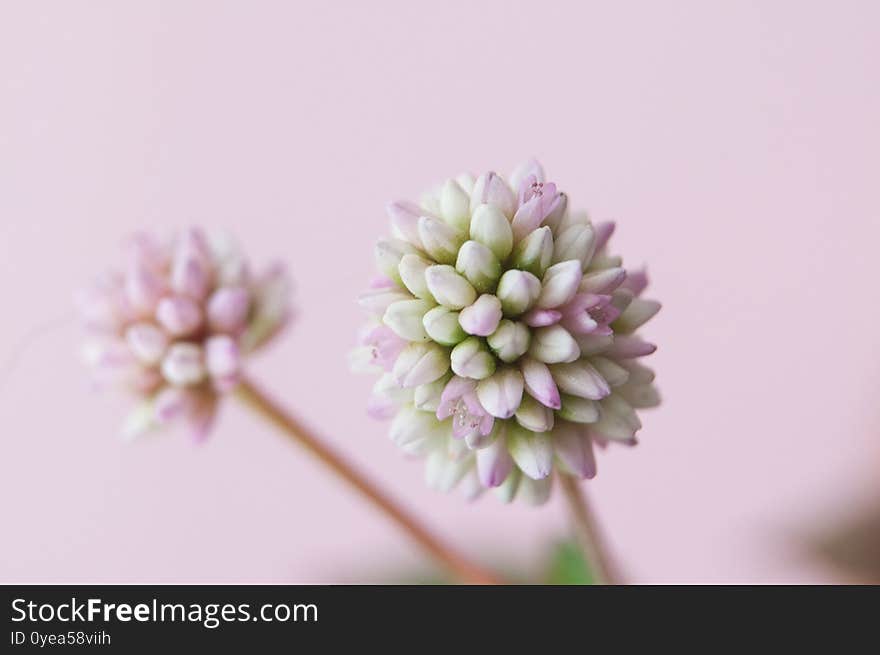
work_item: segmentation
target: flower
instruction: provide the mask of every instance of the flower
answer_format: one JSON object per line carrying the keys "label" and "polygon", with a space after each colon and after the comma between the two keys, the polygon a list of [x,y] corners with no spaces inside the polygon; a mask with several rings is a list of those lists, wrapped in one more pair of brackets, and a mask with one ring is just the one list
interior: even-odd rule
{"label": "flower", "polygon": [[660,303],[641,297],[648,281],[644,271],[626,271],[620,258],[607,252],[614,223],[592,224],[585,213],[569,210],[567,196],[546,180],[542,166],[532,159],[521,166],[506,180],[492,171],[479,177],[459,175],[424,196],[420,204],[403,201],[388,205],[393,237],[379,241],[375,254],[381,274],[359,301],[371,317],[353,357],[358,367],[382,371],[368,409],[375,418],[392,418],[391,439],[408,453],[426,457],[428,483],[445,491],[459,485],[472,497],[491,487],[507,502],[518,496],[537,504],[548,499],[553,472],[588,479],[596,474],[593,445],[634,444],[641,424],[636,410],[659,404],[653,372],[637,360],[656,349],[635,332],[659,311]]}
{"label": "flower", "polygon": [[99,386],[112,385],[134,393],[138,400],[122,431],[127,436],[135,436],[152,428],[178,421],[186,423],[194,438],[201,440],[210,432],[220,396],[234,389],[241,375],[243,358],[267,343],[288,323],[290,284],[284,268],[276,264],[259,275],[252,275],[246,260],[230,240],[216,235],[210,238],[198,229],[190,229],[167,241],[147,234],[135,234],[126,245],[126,272],[108,272],[77,296],[78,305],[89,336],[83,352]]}

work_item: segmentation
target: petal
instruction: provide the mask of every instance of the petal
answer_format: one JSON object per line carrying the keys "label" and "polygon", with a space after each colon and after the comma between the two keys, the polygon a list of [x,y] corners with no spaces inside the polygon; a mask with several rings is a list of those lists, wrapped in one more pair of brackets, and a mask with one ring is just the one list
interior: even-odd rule
{"label": "petal", "polygon": [[392,303],[387,309],[382,319],[383,323],[402,339],[409,341],[428,341],[429,337],[423,325],[423,318],[433,305],[423,300],[404,300]]}
{"label": "petal", "polygon": [[161,371],[164,378],[170,383],[176,386],[185,386],[196,385],[205,378],[206,372],[202,348],[195,344],[183,342],[171,345],[161,364]]}
{"label": "petal", "polygon": [[493,295],[483,294],[471,305],[462,309],[459,318],[460,325],[468,334],[480,336],[488,336],[497,330],[502,317],[502,310],[500,301]]}
{"label": "petal", "polygon": [[559,409],[561,405],[559,392],[553,377],[548,366],[544,363],[528,356],[521,362],[521,369],[524,379],[525,388],[531,396],[547,407],[553,409]]}
{"label": "petal", "polygon": [[245,287],[224,287],[215,291],[208,300],[207,309],[208,323],[213,330],[231,333],[237,333],[245,327],[251,304],[250,292]]}
{"label": "petal", "polygon": [[495,371],[496,365],[494,359],[482,341],[475,337],[469,337],[457,345],[453,349],[450,356],[451,368],[457,375],[476,380],[480,380],[490,377]]}
{"label": "petal", "polygon": [[507,448],[505,435],[500,435],[488,446],[476,451],[476,461],[479,478],[484,487],[490,488],[499,486],[507,479],[514,467],[514,462]]}
{"label": "petal", "polygon": [[561,423],[554,429],[553,442],[556,456],[565,470],[582,479],[594,478],[596,474],[596,463],[591,440],[586,430],[578,426],[566,423]]}
{"label": "petal", "polygon": [[491,205],[482,204],[476,207],[472,215],[469,234],[470,238],[488,247],[500,261],[504,261],[513,249],[513,233],[509,221],[500,209]]}
{"label": "petal", "polygon": [[525,429],[516,424],[509,424],[507,435],[508,450],[519,468],[526,476],[537,480],[547,477],[552,470],[553,452],[552,438],[546,433],[535,433]]}
{"label": "petal", "polygon": [[513,216],[517,205],[515,193],[500,176],[493,172],[489,172],[479,177],[475,182],[471,197],[470,209],[473,216],[477,207],[483,204],[487,204],[500,210],[509,221]]}
{"label": "petal", "polygon": [[531,340],[531,333],[526,325],[522,323],[504,319],[499,324],[496,330],[488,336],[487,343],[498,358],[507,363],[512,363],[528,351]]}
{"label": "petal", "polygon": [[512,417],[520,405],[524,387],[523,377],[519,370],[509,367],[497,370],[494,375],[479,382],[476,391],[478,399],[487,412],[495,417],[504,419]]}
{"label": "petal", "polygon": [[434,265],[425,270],[425,276],[428,288],[438,303],[455,310],[459,310],[472,304],[476,299],[476,292],[471,284],[450,265]]}
{"label": "petal", "polygon": [[546,327],[533,329],[533,336],[529,350],[529,354],[534,358],[549,364],[576,361],[581,355],[580,348],[570,333],[559,324]]}
{"label": "petal", "polygon": [[404,349],[398,357],[392,370],[392,375],[399,385],[405,388],[413,388],[433,381],[443,376],[449,369],[449,356],[446,350],[436,344],[416,342],[411,344]]}
{"label": "petal", "polygon": [[186,336],[193,333],[202,326],[202,313],[200,307],[191,298],[180,296],[163,298],[159,303],[156,310],[156,318],[162,327],[170,334],[177,337]]}
{"label": "petal", "polygon": [[581,262],[574,260],[569,260],[552,265],[546,272],[542,280],[542,289],[535,305],[540,308],[551,309],[563,305],[573,298],[576,293],[582,278]]}
{"label": "petal", "polygon": [[610,388],[607,382],[587,360],[582,359],[575,362],[555,365],[550,369],[560,391],[579,397],[595,400],[603,399],[610,394]]}

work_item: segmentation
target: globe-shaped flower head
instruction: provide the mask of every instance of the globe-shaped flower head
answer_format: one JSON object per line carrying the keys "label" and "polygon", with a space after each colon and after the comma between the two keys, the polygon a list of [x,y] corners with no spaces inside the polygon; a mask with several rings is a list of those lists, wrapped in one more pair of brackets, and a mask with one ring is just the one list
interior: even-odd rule
{"label": "globe-shaped flower head", "polygon": [[79,296],[80,311],[90,335],[84,352],[98,384],[115,386],[134,393],[139,401],[123,429],[130,436],[178,420],[186,423],[197,440],[205,436],[213,422],[219,397],[235,387],[241,374],[243,356],[261,347],[283,328],[288,318],[289,283],[283,268],[275,265],[256,277],[230,239],[207,236],[194,228],[166,241],[142,233],[129,240],[125,272],[109,272]]}
{"label": "globe-shaped flower head", "polygon": [[634,333],[661,308],[657,302],[640,298],[647,281],[643,272],[628,273],[607,248],[614,224],[592,224],[586,214],[569,210],[567,197],[546,179],[541,165],[533,160],[517,168],[508,181],[494,173],[450,179],[419,203],[397,202],[388,207],[394,238],[379,241],[375,252],[382,275],[360,301],[373,317],[362,333],[357,363],[382,370],[369,411],[376,417],[392,418],[391,438],[409,453],[427,456],[428,482],[446,491],[463,481],[468,496],[494,486],[506,501],[518,494],[537,504],[547,499],[553,471],[588,479],[596,474],[593,443],[633,443],[641,424],[636,410],[659,404],[652,371],[637,361],[656,349]]}

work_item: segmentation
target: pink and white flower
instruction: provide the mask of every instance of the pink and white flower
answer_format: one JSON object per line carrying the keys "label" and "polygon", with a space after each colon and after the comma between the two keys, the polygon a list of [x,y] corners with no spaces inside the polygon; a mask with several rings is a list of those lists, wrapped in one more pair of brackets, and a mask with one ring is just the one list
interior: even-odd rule
{"label": "pink and white flower", "polygon": [[491,487],[507,502],[518,496],[536,504],[548,499],[553,472],[590,479],[596,472],[593,443],[633,444],[641,424],[636,410],[659,404],[653,373],[637,360],[656,348],[634,333],[659,311],[660,303],[640,297],[648,283],[644,271],[629,273],[606,246],[614,228],[612,223],[593,224],[586,214],[569,210],[569,198],[547,179],[540,164],[532,160],[519,167],[507,180],[495,173],[457,176],[423,197],[420,204],[404,201],[389,205],[393,237],[380,241],[375,254],[383,277],[360,300],[372,318],[362,335],[355,361],[384,372],[370,406],[373,416],[394,418],[391,437],[409,453],[428,457],[428,481],[445,491],[460,482],[470,498]]}
{"label": "pink and white flower", "polygon": [[124,435],[134,436],[155,427],[179,421],[185,423],[196,440],[206,437],[213,422],[220,397],[235,388],[241,376],[244,357],[268,343],[288,322],[290,283],[284,268],[276,264],[257,276],[231,241],[220,237],[209,238],[199,229],[190,229],[166,241],[147,234],[137,234],[127,242],[125,271],[107,273],[78,295],[78,304],[88,335],[84,353],[97,385],[119,387],[134,394],[139,402],[124,426]]}

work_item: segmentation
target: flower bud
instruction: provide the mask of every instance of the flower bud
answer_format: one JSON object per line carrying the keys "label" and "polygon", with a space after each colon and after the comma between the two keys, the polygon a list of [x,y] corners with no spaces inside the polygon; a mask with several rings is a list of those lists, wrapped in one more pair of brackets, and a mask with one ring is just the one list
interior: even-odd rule
{"label": "flower bud", "polygon": [[427,341],[429,337],[423,325],[423,318],[433,305],[423,300],[403,300],[390,304],[383,317],[383,323],[393,330],[400,337],[409,341]]}
{"label": "flower bud", "polygon": [[470,197],[459,184],[456,180],[450,179],[445,182],[440,193],[441,214],[444,220],[451,226],[458,231],[466,234],[469,230],[470,216]]}
{"label": "flower bud", "polygon": [[499,486],[507,479],[513,468],[514,462],[508,450],[505,435],[499,435],[490,445],[477,451],[476,460],[478,475],[483,486],[490,488]]}
{"label": "flower bud", "polygon": [[558,421],[553,434],[553,443],[556,456],[562,465],[564,469],[582,479],[593,478],[596,473],[596,463],[593,451],[592,440],[582,427]]}
{"label": "flower bud", "polygon": [[470,209],[472,216],[479,205],[488,204],[500,210],[508,220],[513,218],[517,204],[515,194],[503,179],[494,172],[490,172],[477,178],[471,197]]}
{"label": "flower bud", "polygon": [[524,377],[525,388],[530,395],[546,406],[552,409],[559,409],[561,405],[560,395],[556,384],[549,368],[546,364],[531,357],[523,358],[520,366]]}
{"label": "flower bud", "polygon": [[131,306],[140,313],[147,313],[153,310],[167,290],[166,282],[148,267],[139,263],[134,263],[125,277],[125,294]]}
{"label": "flower bud", "polygon": [[513,252],[512,259],[513,266],[519,269],[529,271],[539,278],[543,276],[545,272],[550,265],[554,250],[554,241],[550,227],[543,226],[529,233],[523,240],[518,243]]}
{"label": "flower bud", "polygon": [[139,361],[147,365],[154,365],[161,360],[168,346],[169,340],[164,331],[151,323],[138,323],[131,326],[126,330],[125,337],[130,348]]}
{"label": "flower bud", "polygon": [[496,295],[501,302],[504,315],[511,317],[518,316],[531,308],[541,293],[541,282],[531,273],[514,269],[504,272],[499,282]]}
{"label": "flower bud", "polygon": [[238,374],[241,367],[241,353],[237,341],[228,335],[220,335],[209,338],[205,343],[205,364],[208,371],[213,378],[229,378]]}
{"label": "flower bud", "polygon": [[606,398],[600,402],[600,419],[589,427],[592,431],[610,440],[627,442],[632,440],[637,432],[641,427],[641,423],[634,409],[619,395],[615,394]]}
{"label": "flower bud", "polygon": [[511,367],[504,367],[495,372],[492,376],[481,381],[477,386],[477,395],[480,402],[487,412],[497,418],[505,419],[512,417],[520,404],[524,387],[522,375],[518,369]]}
{"label": "flower bud", "polygon": [[574,423],[593,423],[599,419],[599,405],[597,401],[566,394],[562,394],[561,399],[561,408],[559,412],[560,417]]}
{"label": "flower bud", "polygon": [[452,266],[446,265],[435,265],[426,269],[425,276],[428,288],[438,303],[452,309],[461,309],[473,303],[476,298],[476,293],[473,287],[464,277],[458,274]]}
{"label": "flower bud", "polygon": [[590,261],[594,252],[595,234],[592,225],[588,223],[581,223],[568,226],[558,234],[554,244],[552,259],[554,264],[575,259],[580,262],[582,268],[586,268]]}
{"label": "flower bud", "polygon": [[461,377],[479,380],[484,380],[495,372],[495,361],[483,342],[476,337],[469,337],[453,348],[450,358],[452,370]]}
{"label": "flower bud", "polygon": [[162,327],[170,334],[177,337],[189,335],[196,331],[202,325],[202,314],[198,304],[189,298],[181,296],[164,298],[160,301],[156,310],[156,318]]}
{"label": "flower bud", "polygon": [[567,362],[573,362],[581,356],[580,348],[569,332],[559,325],[534,329],[529,352],[532,357],[548,364]]}
{"label": "flower bud", "polygon": [[510,473],[502,484],[494,489],[495,494],[498,499],[505,504],[510,503],[515,499],[523,477],[518,468],[514,468]]}
{"label": "flower bud", "polygon": [[421,241],[418,230],[418,218],[426,213],[414,203],[403,201],[391,203],[386,207],[386,211],[391,221],[392,230],[397,237],[408,242],[412,245],[418,248],[422,247]]}
{"label": "flower bud", "polygon": [[550,368],[559,391],[586,399],[597,400],[607,397],[610,393],[610,388],[607,382],[585,358],[574,362],[556,365]]}
{"label": "flower bud", "polygon": [[436,380],[444,375],[449,369],[449,356],[447,350],[434,343],[415,342],[408,345],[397,358],[392,370],[392,375],[399,385],[405,388],[413,388]]}
{"label": "flower bud", "polygon": [[625,384],[629,377],[629,371],[610,359],[605,357],[596,356],[590,358],[590,362],[598,372],[608,383],[613,388]]}
{"label": "flower bud", "polygon": [[243,287],[222,287],[213,293],[208,301],[207,308],[208,323],[213,330],[231,333],[238,332],[245,327],[251,305],[251,297],[249,291]]}
{"label": "flower bud", "polygon": [[580,283],[578,290],[579,293],[595,294],[607,294],[618,288],[627,278],[627,272],[622,268],[616,267],[585,274]]}
{"label": "flower bud", "polygon": [[450,377],[448,374],[432,382],[421,385],[415,388],[413,399],[414,406],[418,409],[424,411],[436,412],[441,400],[441,395]]}
{"label": "flower bud", "polygon": [[536,480],[546,478],[552,470],[553,448],[551,437],[544,433],[535,433],[524,428],[515,422],[508,425],[507,441],[510,454],[521,471],[528,477]]}
{"label": "flower bud", "polygon": [[407,452],[411,454],[422,454],[429,449],[436,434],[437,428],[437,422],[431,413],[417,410],[413,408],[403,408],[392,421],[389,432],[392,441]]}
{"label": "flower bud", "polygon": [[382,273],[396,282],[400,283],[401,281],[398,269],[402,257],[406,254],[415,253],[416,249],[407,242],[397,239],[383,239],[376,243],[375,252],[375,256],[378,268]]}
{"label": "flower bud", "polygon": [[456,260],[458,251],[464,240],[462,234],[446,223],[436,218],[422,216],[418,223],[419,234],[425,250],[435,261],[444,264],[454,264]]}
{"label": "flower bud", "polygon": [[470,238],[488,247],[496,256],[500,260],[504,260],[511,253],[513,246],[513,234],[509,221],[498,207],[486,204],[478,205],[472,215],[470,227]]}
{"label": "flower bud", "polygon": [[459,322],[464,331],[471,335],[482,336],[487,336],[495,332],[502,317],[501,303],[495,296],[488,294],[483,294],[471,305],[461,310],[459,317]]}
{"label": "flower bud", "polygon": [[531,337],[530,332],[526,326],[521,323],[505,319],[499,323],[498,327],[487,339],[488,344],[498,358],[505,362],[510,363],[516,360],[528,350]]}
{"label": "flower bud", "polygon": [[487,246],[477,241],[471,240],[464,243],[458,253],[456,264],[456,270],[466,278],[478,292],[483,293],[494,291],[501,274],[501,264],[493,252]]}
{"label": "flower bud", "polygon": [[171,287],[176,293],[187,296],[199,301],[203,300],[207,294],[211,285],[211,277],[206,259],[190,255],[183,255],[175,258],[171,270]]}
{"label": "flower bud", "polygon": [[548,268],[542,279],[542,288],[536,303],[537,308],[550,309],[561,306],[573,298],[576,293],[582,277],[582,271],[580,261],[576,260],[568,260],[554,265]]}
{"label": "flower bud", "polygon": [[452,346],[464,340],[467,336],[459,322],[459,313],[442,306],[436,306],[425,314],[422,321],[425,330],[432,340],[446,346]]}
{"label": "flower bud", "polygon": [[634,331],[653,317],[661,309],[661,304],[657,301],[638,298],[633,298],[629,304],[619,317],[614,321],[614,329],[625,333],[629,333]]}
{"label": "flower bud", "polygon": [[434,263],[416,254],[406,254],[402,258],[398,267],[400,278],[404,286],[415,296],[421,299],[433,301],[425,279],[425,270]]}
{"label": "flower bud", "polygon": [[554,425],[554,415],[553,410],[545,406],[533,398],[529,395],[524,395],[515,415],[518,423],[523,427],[534,432],[546,432],[551,430]]}
{"label": "flower bud", "polygon": [[203,357],[202,348],[195,344],[189,343],[174,343],[169,349],[161,365],[161,371],[163,376],[167,381],[176,386],[187,386],[196,384],[202,381],[206,374]]}

